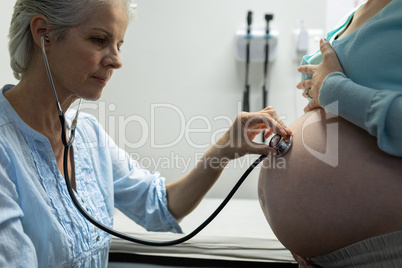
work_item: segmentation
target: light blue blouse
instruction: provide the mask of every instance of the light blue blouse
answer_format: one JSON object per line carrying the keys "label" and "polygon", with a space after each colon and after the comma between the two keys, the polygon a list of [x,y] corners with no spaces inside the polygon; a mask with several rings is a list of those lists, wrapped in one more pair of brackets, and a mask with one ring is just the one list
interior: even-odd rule
{"label": "light blue blouse", "polygon": [[[361,27],[338,40],[334,40],[337,34],[344,29],[352,17],[355,11],[348,15],[335,30],[328,33],[327,37],[336,53],[342,65],[344,73],[331,73],[324,81],[320,90],[319,103],[329,112],[338,114],[347,120],[364,129],[369,133],[377,138],[379,148],[392,155],[402,156],[402,14],[402,0],[393,0],[377,14],[371,18]],[[303,59],[302,64],[319,64],[322,60],[322,55],[318,50],[315,54],[307,56]],[[331,110],[332,104],[338,102],[337,110]],[[309,76],[302,76],[306,80]]]}
{"label": "light blue blouse", "polygon": [[[107,267],[108,253],[111,241],[111,236],[89,223],[75,208],[68,194],[64,179],[59,171],[50,143],[47,138],[24,123],[2,94],[13,86],[8,85],[3,88],[0,97],[0,267]],[[158,173],[151,174],[149,171],[141,169],[136,162],[132,161],[124,151],[117,147],[93,116],[81,113],[78,123],[75,141],[73,146],[77,189],[77,196],[84,208],[104,225],[113,226],[113,210],[115,206],[136,222],[151,231],[162,231],[181,232],[180,226],[168,211],[164,180]],[[67,112],[66,118],[70,123],[75,111]]]}

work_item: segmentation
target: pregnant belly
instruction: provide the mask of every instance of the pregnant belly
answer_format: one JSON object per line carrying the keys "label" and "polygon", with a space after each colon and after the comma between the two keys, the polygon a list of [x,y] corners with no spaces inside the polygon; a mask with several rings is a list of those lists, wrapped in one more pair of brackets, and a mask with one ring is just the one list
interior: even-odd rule
{"label": "pregnant belly", "polygon": [[400,209],[402,205],[402,159],[388,155],[378,149],[375,138],[359,128],[340,118],[328,115],[322,110],[316,110],[305,114],[289,126],[293,132],[294,147],[280,160],[269,157],[262,163],[258,185],[260,204],[272,229],[280,241],[291,251],[305,257],[310,257],[325,254],[367,238],[402,229],[402,214]]}

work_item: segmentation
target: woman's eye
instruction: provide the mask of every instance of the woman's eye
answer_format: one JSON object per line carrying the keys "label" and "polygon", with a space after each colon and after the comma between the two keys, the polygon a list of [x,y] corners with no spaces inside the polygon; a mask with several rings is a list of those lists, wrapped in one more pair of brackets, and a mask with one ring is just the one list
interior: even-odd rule
{"label": "woman's eye", "polygon": [[92,38],[93,42],[103,45],[105,43],[105,39],[96,37],[94,37]]}

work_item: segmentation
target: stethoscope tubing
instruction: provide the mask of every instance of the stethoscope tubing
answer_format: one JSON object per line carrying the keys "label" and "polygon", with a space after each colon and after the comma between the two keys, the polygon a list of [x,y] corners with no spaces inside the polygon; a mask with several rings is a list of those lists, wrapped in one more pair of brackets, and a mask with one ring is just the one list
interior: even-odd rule
{"label": "stethoscope tubing", "polygon": [[[246,171],[241,177],[226,197],[218,207],[203,223],[186,236],[178,239],[167,241],[152,241],[141,239],[121,233],[99,222],[90,215],[84,210],[76,197],[71,184],[68,168],[69,149],[72,145],[74,141],[78,117],[82,100],[80,100],[79,106],[69,132],[69,138],[67,141],[67,125],[64,114],[62,110],[58,99],[47,58],[44,44],[45,36],[42,36],[41,44],[42,46],[42,52],[49,80],[54,96],[62,129],[62,142],[64,146],[63,165],[64,177],[69,195],[75,207],[87,220],[100,229],[114,236],[132,242],[150,246],[170,246],[182,243],[192,238],[202,230],[218,215],[227,204],[253,169],[268,156],[262,154]],[[287,153],[292,143],[292,139],[286,150],[279,150],[283,147],[286,147],[284,140],[280,139],[280,143],[276,149],[278,153],[276,157],[282,156]]]}
{"label": "stethoscope tubing", "polygon": [[196,235],[208,225],[222,210],[230,200],[236,192],[247,177],[256,166],[268,156],[262,154],[246,171],[241,177],[232,189],[227,196],[213,213],[201,224],[189,234],[181,238],[175,240],[165,241],[152,241],[141,239],[131,236],[124,234],[106,226],[99,222],[90,215],[83,209],[81,205],[77,199],[71,185],[68,169],[68,158],[69,146],[65,146],[64,151],[63,164],[64,176],[68,191],[69,194],[75,206],[78,210],[87,220],[100,229],[112,235],[125,240],[132,242],[150,246],[170,246],[179,244],[184,242],[192,238]]}

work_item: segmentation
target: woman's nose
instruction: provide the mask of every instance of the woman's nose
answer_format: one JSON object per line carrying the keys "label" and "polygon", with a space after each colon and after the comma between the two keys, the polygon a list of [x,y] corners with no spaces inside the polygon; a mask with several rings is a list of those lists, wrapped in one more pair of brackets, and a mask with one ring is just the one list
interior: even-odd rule
{"label": "woman's nose", "polygon": [[114,69],[118,69],[122,67],[123,64],[118,50],[116,49],[112,49],[112,51],[111,49],[107,55],[106,54],[103,60],[103,65],[106,67],[110,67]]}

